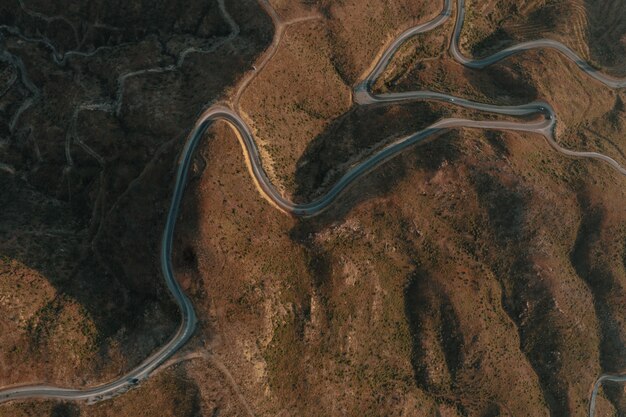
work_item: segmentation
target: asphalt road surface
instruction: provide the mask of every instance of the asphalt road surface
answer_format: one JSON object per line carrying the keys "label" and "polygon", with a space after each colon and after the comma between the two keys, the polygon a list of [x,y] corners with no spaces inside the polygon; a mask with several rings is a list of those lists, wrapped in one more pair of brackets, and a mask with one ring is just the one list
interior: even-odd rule
{"label": "asphalt road surface", "polygon": [[[275,207],[294,216],[315,216],[324,210],[348,187],[359,178],[417,143],[451,129],[466,128],[525,131],[542,135],[556,151],[570,157],[596,159],[607,163],[621,174],[626,176],[626,170],[610,157],[596,152],[582,152],[565,149],[556,142],[554,135],[557,118],[553,108],[546,102],[535,102],[518,106],[500,106],[480,103],[449,95],[430,91],[420,91],[374,95],[370,88],[387,66],[400,46],[412,36],[432,30],[447,21],[452,16],[452,0],[444,0],[442,12],[431,21],[418,25],[402,33],[385,49],[369,74],[354,87],[353,100],[360,105],[421,100],[439,101],[485,112],[510,116],[524,116],[531,121],[497,121],[451,118],[443,119],[423,130],[399,139],[352,167],[322,196],[309,203],[296,204],[283,197],[273,185],[264,171],[259,153],[250,129],[236,111],[225,103],[213,105],[202,114],[189,135],[178,163],[174,190],[162,238],[160,258],[164,279],[181,312],[181,325],[170,341],[128,373],[109,383],[95,387],[74,389],[42,385],[11,387],[0,390],[0,402],[22,399],[43,398],[54,399],[99,401],[124,392],[140,383],[179,349],[193,334],[197,321],[193,305],[183,292],[175,278],[171,262],[173,235],[192,157],[197,146],[207,129],[215,120],[227,121],[235,131],[242,145],[252,177],[263,196]],[[473,59],[463,56],[459,49],[459,39],[465,15],[464,0],[457,0],[458,13],[450,45],[451,54],[460,63],[470,68],[481,69],[517,53],[537,48],[553,48],[572,61],[589,76],[611,88],[619,89],[626,87],[626,80],[608,76],[593,68],[568,47],[554,40],[544,39],[518,44],[485,58]],[[245,84],[237,92],[236,103],[245,88],[275,52],[280,40],[281,29],[253,75],[244,78]],[[601,375],[594,385],[590,399],[589,414],[593,417],[598,390],[604,381],[626,381],[626,376]],[[277,15],[266,0],[259,0],[264,9],[270,14],[275,25],[282,27],[290,22],[280,23]],[[16,59],[2,52],[0,59],[22,65]],[[54,54],[55,61],[62,63],[71,52],[63,56]],[[221,2],[222,10],[232,26],[236,26],[223,7]],[[17,28],[4,28],[11,33],[19,33]]]}

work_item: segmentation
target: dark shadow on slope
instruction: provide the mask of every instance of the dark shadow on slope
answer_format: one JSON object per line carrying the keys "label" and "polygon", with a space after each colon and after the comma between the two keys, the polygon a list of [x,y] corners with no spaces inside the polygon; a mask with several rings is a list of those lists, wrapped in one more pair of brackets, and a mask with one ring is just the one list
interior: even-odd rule
{"label": "dark shadow on slope", "polygon": [[431,280],[426,272],[418,270],[411,275],[405,288],[405,295],[404,299],[405,311],[412,337],[412,350],[411,361],[417,386],[436,395],[446,394],[445,388],[433,384],[428,374],[429,360],[431,356],[427,350],[424,331],[428,326],[437,333],[438,344],[444,355],[445,364],[451,378],[451,387],[455,387],[457,374],[463,362],[463,338],[456,315],[451,305],[450,299],[439,285]]}
{"label": "dark shadow on slope", "polygon": [[[318,296],[320,304],[318,307],[323,313],[323,321],[321,325],[325,328],[329,326],[333,319],[333,313],[331,308],[329,308],[329,301],[332,296],[333,288],[333,272],[331,256],[324,248],[314,242],[310,237],[314,233],[320,230],[321,226],[314,222],[301,221],[296,224],[296,226],[289,231],[289,237],[294,243],[303,247],[306,258],[306,266],[311,282],[307,284],[312,292]],[[311,297],[307,297],[300,300],[296,308],[295,326],[298,340],[305,340],[304,333],[305,327],[311,320]]]}
{"label": "dark shadow on slope", "polygon": [[[353,109],[332,123],[327,130],[312,141],[299,161],[296,176],[297,190],[295,194],[295,200],[306,202],[320,195],[340,177],[352,162],[359,161],[379,148],[381,143],[390,143],[389,137],[396,138],[419,131],[450,112],[446,109],[441,109],[424,101],[397,106],[367,106]],[[347,190],[324,213],[309,219],[300,219],[290,232],[290,239],[305,248],[308,258],[307,266],[314,280],[311,286],[321,297],[321,309],[325,312],[328,323],[332,320],[332,312],[327,303],[327,296],[332,290],[332,268],[328,256],[311,239],[312,235],[345,218],[351,210],[362,202],[382,196],[394,189],[395,184],[407,175],[407,170],[420,169],[430,173],[436,172],[444,162],[452,163],[462,155],[458,132],[453,131],[445,133],[405,151],[403,155],[386,162],[359,180]],[[446,362],[454,375],[462,362],[460,332],[456,318],[447,299],[442,299],[437,306],[437,316],[441,317],[442,333],[446,337],[445,352]],[[416,381],[420,386],[420,375],[417,359],[414,363]],[[415,304],[409,296],[405,301],[406,306]],[[459,407],[449,399],[442,398],[441,401]],[[356,154],[360,158],[353,159]]]}
{"label": "dark shadow on slope", "polygon": [[492,232],[495,239],[493,251],[488,251],[486,262],[494,272],[501,284],[504,310],[515,324],[519,333],[522,351],[539,377],[539,384],[553,416],[567,416],[569,412],[568,397],[568,387],[558,376],[560,371],[559,342],[563,335],[545,319],[554,308],[554,301],[549,289],[537,278],[532,266],[529,250],[529,243],[534,237],[528,226],[529,219],[527,218],[529,197],[528,190],[514,185],[502,183],[498,177],[484,172],[476,172],[472,179],[480,203],[486,210],[488,218],[487,226]]}
{"label": "dark shadow on slope", "polygon": [[615,103],[612,109],[608,115],[608,119],[610,123],[612,128],[617,130],[621,128],[623,124],[624,116],[626,112],[626,106],[625,106],[621,95],[617,94]]}
{"label": "dark shadow on slope", "polygon": [[[298,202],[308,202],[322,195],[348,170],[351,165],[361,161],[395,139],[420,131],[439,119],[449,114],[449,110],[426,102],[418,102],[397,106],[371,106],[355,107],[343,116],[331,123],[327,129],[310,143],[298,162],[295,177],[296,188],[293,199]],[[333,203],[331,208],[314,220],[340,218],[359,202],[387,192],[392,188],[394,183],[405,176],[406,163],[401,155],[384,163],[357,181]],[[437,136],[425,141],[404,153],[417,158],[416,164],[428,170],[434,170],[445,160],[454,161],[459,154],[453,140],[456,134],[452,132]]]}
{"label": "dark shadow on slope", "polygon": [[505,133],[497,131],[485,131],[485,138],[492,148],[496,154],[500,157],[507,157],[511,155],[505,139]]}
{"label": "dark shadow on slope", "polygon": [[513,43],[514,39],[504,28],[498,28],[491,34],[472,45],[471,52],[473,57],[478,57],[487,56],[494,52],[496,52],[501,49],[503,44],[509,44]]}
{"label": "dark shadow on slope", "polygon": [[[501,11],[505,24],[497,29],[486,37],[470,45],[473,58],[483,58],[520,42],[532,40],[524,36],[524,34],[520,35],[517,31],[507,27],[506,23],[513,22],[517,23],[521,18],[519,8],[515,3],[504,4],[503,2],[502,6],[496,5],[496,7],[508,7],[508,10]],[[522,29],[525,24],[531,27],[540,27],[542,32],[546,32],[553,31],[559,18],[559,8],[552,4],[547,4],[533,10],[526,19],[526,23],[522,24]]]}
{"label": "dark shadow on slope", "polygon": [[[85,316],[94,323],[97,332],[100,362],[87,365],[90,373],[111,363],[111,358],[103,346],[112,340],[119,342],[119,353],[128,363],[120,365],[127,369],[137,364],[172,335],[179,320],[179,314],[163,281],[159,261],[160,238],[170,199],[176,159],[189,129],[198,114],[244,71],[271,40],[272,23],[254,0],[232,4],[228,9],[241,26],[240,37],[214,53],[189,57],[181,70],[183,83],[168,87],[172,92],[189,101],[183,106],[182,100],[172,105],[186,116],[173,121],[180,134],[167,137],[172,131],[167,131],[151,146],[132,154],[135,174],[129,177],[126,161],[120,162],[120,155],[112,155],[106,159],[103,177],[89,156],[74,147],[75,165],[70,174],[63,175],[65,160],[62,142],[40,142],[40,146],[50,146],[45,156],[51,158],[36,171],[28,164],[23,165],[24,171],[12,176],[0,170],[0,256],[3,261],[20,263],[42,275],[59,294],[43,312],[56,311],[61,300],[73,300],[85,310]],[[36,105],[21,117],[20,123],[31,124],[44,130],[51,126],[39,126],[43,119],[67,120],[67,114],[50,114],[55,107],[51,100],[40,115]],[[14,351],[16,361],[23,361],[25,349],[33,352],[30,357],[48,361],[46,348],[35,344]],[[123,136],[133,134],[135,139],[147,136],[127,122]],[[213,74],[200,87],[192,85],[206,75],[207,68]],[[106,129],[99,131],[97,125],[91,125],[94,135],[106,137]],[[132,147],[132,143],[111,145],[124,156],[125,145]],[[56,324],[56,317],[43,313],[44,323]],[[49,60],[49,51],[41,49],[42,57]],[[77,68],[66,68],[57,71],[71,72]],[[233,53],[234,47],[243,52],[238,55]],[[48,373],[52,366],[39,368]],[[50,128],[57,138],[58,128]],[[146,107],[143,111],[151,112],[154,108]],[[37,342],[37,335],[33,335],[33,342]]]}
{"label": "dark shadow on slope", "polygon": [[[357,180],[350,186],[331,204],[327,210],[312,218],[298,220],[306,228],[319,229],[342,219],[353,209],[362,203],[388,194],[407,174],[407,170],[418,169],[423,169],[429,172],[435,172],[444,161],[454,161],[461,151],[458,145],[459,136],[457,132],[452,131],[433,137],[385,163]],[[297,201],[307,202],[322,194],[345,171],[325,173],[331,181],[324,181],[324,185],[312,192],[308,191],[296,195]],[[307,183],[312,182],[307,179],[302,179]],[[303,199],[302,195],[307,195]]]}
{"label": "dark shadow on slope", "polygon": [[[110,1],[102,0],[86,2],[64,1],[34,1],[24,2],[27,12],[22,8],[17,0],[9,0],[0,6],[0,24],[16,26],[27,36],[37,39],[43,37],[47,38],[61,55],[70,50],[89,52],[104,46],[116,46],[127,43],[137,42],[149,36],[156,36],[168,50],[188,42],[199,44],[214,36],[226,36],[230,29],[222,17],[217,0],[198,2],[192,0],[122,1]],[[49,22],[28,12],[33,12],[49,16],[64,16],[66,20],[57,19]]]}
{"label": "dark shadow on slope", "polygon": [[[319,135],[309,144],[297,163],[295,197],[300,201],[305,201],[322,188],[327,188],[338,179],[345,170],[341,170],[342,165],[363,159],[354,156],[370,154],[381,145],[390,142],[391,137],[400,137],[425,127],[435,121],[439,116],[428,103],[421,102],[406,107],[394,106],[376,106],[354,107],[347,113],[332,122],[323,133]],[[408,125],[402,125],[412,117],[414,121]]]}
{"label": "dark shadow on slope", "polygon": [[624,382],[613,382],[607,381],[602,384],[602,390],[606,396],[612,404],[617,412],[617,417],[626,417],[626,392],[624,389]]}
{"label": "dark shadow on slope", "polygon": [[[581,208],[582,218],[575,243],[570,255],[570,260],[577,273],[587,284],[592,293],[595,312],[599,322],[601,338],[600,351],[600,363],[603,371],[610,373],[620,373],[626,366],[626,337],[620,325],[621,317],[620,307],[626,296],[622,285],[612,271],[602,253],[606,250],[607,243],[602,235],[605,213],[602,207],[593,205],[584,191],[578,194],[578,201]],[[625,400],[614,390],[609,389],[604,391],[616,407]]]}
{"label": "dark shadow on slope", "polygon": [[450,59],[443,59],[420,61],[394,76],[397,80],[384,80],[377,83],[384,91],[374,90],[378,93],[385,92],[400,92],[422,90],[431,90],[452,95],[470,100],[499,105],[516,105],[525,104],[537,99],[539,94],[537,89],[520,63],[520,58],[514,57],[480,70],[468,68]]}
{"label": "dark shadow on slope", "polygon": [[[589,52],[593,61],[610,72],[623,76],[625,74],[624,67],[626,63],[626,3],[620,1],[616,2],[608,0],[585,0],[584,5],[585,10],[588,17],[586,30],[588,35]],[[611,68],[621,67],[616,71],[611,71]]]}
{"label": "dark shadow on slope", "polygon": [[81,413],[79,408],[75,404],[69,403],[60,403],[52,407],[50,417],[80,417]]}
{"label": "dark shadow on slope", "polygon": [[[176,308],[172,304],[162,283],[158,271],[147,277],[143,274],[151,269],[143,257],[145,267],[130,279],[122,273],[115,273],[115,268],[111,265],[100,263],[89,242],[87,232],[81,223],[76,221],[69,205],[47,197],[15,178],[0,175],[0,202],[3,208],[0,218],[2,224],[0,254],[5,262],[17,262],[41,275],[57,292],[53,300],[43,306],[27,323],[28,346],[19,346],[11,354],[27,351],[31,357],[42,359],[53,352],[48,352],[55,331],[59,331],[64,326],[59,320],[59,314],[68,303],[77,302],[85,311],[86,318],[94,323],[98,338],[93,342],[100,347],[107,344],[109,338],[119,338],[118,332],[123,329],[121,345],[131,365],[143,359],[146,347],[157,346],[172,334],[177,320]],[[163,312],[157,327],[149,317],[154,310]],[[140,282],[150,290],[144,291],[133,283]],[[127,252],[123,262],[139,252]],[[99,353],[103,359],[109,356],[104,350]],[[23,360],[17,355],[13,360]],[[93,362],[90,367],[100,365]],[[52,371],[44,368],[42,372]]]}
{"label": "dark shadow on slope", "polygon": [[463,74],[471,85],[481,94],[489,98],[490,102],[500,105],[519,105],[529,103],[535,100],[540,96],[536,86],[525,71],[523,65],[520,65],[519,58],[514,57],[488,67],[482,70],[473,70],[464,66]]}

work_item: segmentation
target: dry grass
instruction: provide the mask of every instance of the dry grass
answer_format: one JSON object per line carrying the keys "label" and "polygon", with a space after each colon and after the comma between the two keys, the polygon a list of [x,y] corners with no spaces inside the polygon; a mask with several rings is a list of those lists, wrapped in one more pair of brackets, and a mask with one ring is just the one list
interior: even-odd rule
{"label": "dry grass", "polygon": [[[625,274],[621,258],[626,229],[615,227],[626,214],[617,209],[623,196],[624,181],[601,164],[574,161],[555,155],[539,136],[465,133],[443,137],[374,172],[317,221],[295,222],[275,212],[256,192],[249,181],[232,134],[220,129],[199,154],[206,160],[206,170],[192,182],[179,232],[178,271],[205,321],[203,333],[213,353],[229,368],[248,403],[258,415],[315,415],[400,415],[404,412],[479,415],[497,412],[506,415],[546,415],[550,412],[585,416],[588,390],[605,362],[619,369],[619,348],[613,348],[605,335],[606,315],[622,317],[618,294],[607,297],[605,287]],[[612,216],[598,241],[612,249],[599,263],[613,270],[608,282],[587,280],[581,261],[595,250],[580,244],[590,231],[580,223],[596,209],[582,202],[586,199]],[[597,312],[599,306],[607,304],[607,313]],[[613,392],[613,407],[620,404]]]}
{"label": "dry grass", "polygon": [[276,54],[265,69],[253,82],[242,98],[242,109],[252,122],[268,171],[273,174],[272,179],[290,192],[294,189],[293,177],[298,159],[312,139],[324,131],[330,122],[349,109],[351,105],[351,93],[349,87],[344,84],[332,64],[327,29],[320,21],[304,22],[288,29]]}
{"label": "dry grass", "polygon": [[[210,359],[194,359],[156,376],[124,396],[93,406],[34,402],[1,406],[0,416],[197,416],[241,416],[248,406],[256,415],[463,416],[585,416],[589,388],[599,373],[625,370],[626,312],[623,305],[626,276],[625,180],[600,163],[567,159],[553,152],[543,139],[533,135],[465,130],[448,133],[408,152],[364,177],[319,218],[301,221],[281,214],[260,197],[248,175],[236,137],[223,123],[216,124],[198,150],[177,228],[174,259],[176,274],[197,309],[200,325],[186,351],[210,352]],[[349,1],[316,5],[328,18],[290,28],[276,56],[243,97],[242,104],[260,139],[266,163],[288,191],[302,201],[320,193],[353,162],[394,137],[419,130],[439,118],[451,115],[490,117],[430,103],[350,109],[348,84],[356,80],[384,42],[415,19],[435,12],[439,5],[367,2]],[[442,57],[449,25],[437,32],[417,38],[404,47],[377,88],[391,90],[437,89],[503,105],[545,98],[558,111],[560,140],[573,147],[602,150],[619,159],[623,154],[624,97],[589,82],[575,67],[552,52],[531,52],[481,72],[470,72]],[[40,333],[51,355],[91,354],[93,328],[82,303],[59,296],[51,283],[52,272],[3,257],[0,269],[8,284],[0,287],[0,307],[11,320],[2,324],[17,342],[28,327],[53,329]],[[154,158],[142,178],[111,215],[99,247],[117,260],[125,253],[143,254],[118,266],[124,276],[140,277],[128,284],[145,292],[156,261],[158,228],[168,195],[163,186],[170,178],[174,145],[168,145]],[[601,415],[619,415],[626,405],[622,388],[608,385],[599,400]],[[111,246],[128,213],[138,213],[128,230],[139,235],[154,235],[150,245],[128,238]],[[141,112],[129,104],[127,118],[148,138],[152,124],[170,122],[139,118]],[[490,22],[506,16],[496,3],[486,2],[478,12]],[[275,2],[284,16],[296,16],[310,6]],[[145,98],[150,108],[163,109],[168,98],[157,90]],[[114,360],[120,367],[134,341],[122,338]],[[171,321],[157,309],[141,326]],[[139,81],[130,88],[135,101],[152,84]],[[34,294],[32,305],[20,302],[25,295],[9,290],[23,281],[20,291]],[[184,79],[164,77],[153,80],[170,88]],[[157,328],[152,334],[141,328],[151,347],[159,344]],[[187,70],[191,75],[210,60],[198,58]],[[109,127],[110,120],[91,119]],[[532,8],[518,14],[527,19]],[[19,370],[39,367],[31,362]]]}
{"label": "dry grass", "polygon": [[[119,78],[125,73],[171,64],[182,39],[178,36],[190,23],[185,16],[169,16],[159,38],[153,33],[127,33],[121,37],[97,40],[120,48],[103,49],[91,57],[72,57],[64,67],[54,64],[48,48],[7,35],[6,48],[22,60],[29,76],[42,95],[19,119],[12,133],[8,126],[21,103],[32,94],[18,80],[0,98],[0,162],[13,168],[16,175],[0,170],[0,309],[2,334],[0,338],[0,385],[46,382],[70,386],[94,385],[117,377],[138,364],[173,334],[179,316],[160,277],[158,251],[161,230],[170,196],[171,169],[188,129],[207,102],[219,96],[265,46],[271,31],[268,19],[258,11],[255,1],[230,3],[231,13],[244,27],[234,43],[214,54],[189,54],[179,71],[154,72],[126,79],[119,116],[107,111],[84,111],[78,119],[77,134],[102,159],[102,164],[80,146],[76,137],[65,143],[75,109],[82,104],[115,102]],[[46,36],[63,43],[56,25],[43,25],[40,19],[28,17],[15,1],[0,6],[6,24],[17,24],[27,35]],[[195,34],[187,33],[189,38],[213,41],[226,33],[202,32],[211,19],[222,20],[215,1],[196,5],[202,8]],[[86,22],[95,9],[65,10],[71,18],[81,15]],[[96,30],[85,36],[84,48],[96,47]],[[110,10],[105,4],[99,17],[101,24]],[[152,11],[140,17],[149,19],[161,11]],[[56,13],[55,9],[41,9],[42,13]],[[11,75],[2,67],[3,80]],[[65,157],[68,144],[71,162]]]}
{"label": "dry grass", "polygon": [[624,20],[626,9],[625,3],[606,0],[578,0],[556,1],[534,0],[521,3],[513,1],[478,1],[472,0],[466,2],[468,12],[463,34],[463,47],[474,55],[481,56],[514,43],[546,37],[556,39],[564,43],[593,64],[615,74],[624,74],[626,62],[623,58],[626,50],[626,24]]}

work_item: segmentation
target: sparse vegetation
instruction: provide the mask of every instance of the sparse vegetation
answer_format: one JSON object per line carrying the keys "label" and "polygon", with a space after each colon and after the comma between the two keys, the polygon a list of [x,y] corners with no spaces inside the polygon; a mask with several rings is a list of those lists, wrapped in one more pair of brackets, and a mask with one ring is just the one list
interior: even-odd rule
{"label": "sparse vegetation", "polygon": [[[250,409],[258,416],[586,416],[589,388],[600,372],[624,370],[626,249],[626,180],[601,163],[567,159],[553,152],[542,138],[520,133],[465,130],[448,132],[418,146],[366,175],[317,218],[300,220],[285,216],[261,198],[249,176],[236,137],[224,123],[214,124],[199,147],[177,225],[173,263],[181,285],[194,302],[200,322],[195,336],[174,360],[181,360],[119,398],[95,405],[42,402],[2,404],[0,417],[161,416],[242,416]],[[157,264],[160,227],[166,211],[175,156],[195,115],[248,68],[270,37],[270,25],[253,0],[226,3],[243,30],[230,46],[211,55],[191,54],[182,70],[133,80],[126,87],[127,100],[118,115],[95,111],[80,116],[78,130],[107,131],[107,140],[94,136],[88,144],[107,161],[101,168],[86,151],[71,148],[77,166],[62,177],[65,116],[85,88],[109,95],[118,66],[130,69],[173,59],[165,52],[179,48],[186,35],[163,43],[162,32],[127,47],[127,63],[114,54],[53,69],[41,51],[11,43],[45,87],[45,109],[26,112],[23,124],[44,125],[49,141],[33,133],[44,160],[37,163],[30,139],[10,147],[7,158],[23,177],[0,177],[1,192],[0,287],[0,383],[34,380],[92,384],[109,375],[118,375],[142,359],[172,333],[177,316],[162,287]],[[439,103],[424,102],[352,108],[349,89],[386,40],[414,22],[438,12],[438,2],[341,0],[316,2],[271,0],[285,19],[318,10],[325,18],[290,27],[278,52],[242,98],[242,107],[260,141],[264,165],[292,198],[307,202],[328,188],[350,165],[398,137],[418,131],[443,117],[494,118]],[[566,146],[601,151],[626,162],[624,95],[600,87],[589,89],[584,75],[553,53],[531,52],[476,73],[446,58],[448,24],[437,31],[413,39],[402,48],[376,86],[379,92],[431,89],[498,104],[517,104],[545,98],[558,111],[558,139]],[[562,20],[580,12],[567,0],[563,18],[554,14],[554,1],[529,1],[524,8],[507,1],[469,1],[464,47],[476,55],[537,35],[567,36]],[[624,388],[607,384],[599,400],[599,416],[619,415],[626,407]],[[0,132],[8,131],[7,116],[23,92],[13,89],[2,102]],[[208,9],[206,18],[195,23],[204,34],[216,17]],[[606,1],[585,2],[590,17]],[[85,79],[75,87],[69,74],[76,70]],[[54,87],[45,83],[45,71],[54,75]]]}

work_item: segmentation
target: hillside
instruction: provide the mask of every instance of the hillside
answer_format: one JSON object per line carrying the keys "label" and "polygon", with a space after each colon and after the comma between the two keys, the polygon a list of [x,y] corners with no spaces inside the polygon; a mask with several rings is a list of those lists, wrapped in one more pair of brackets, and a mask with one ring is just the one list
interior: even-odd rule
{"label": "hillside", "polygon": [[[280,212],[259,193],[238,137],[228,123],[219,120],[209,128],[195,151],[173,243],[174,275],[194,306],[199,323],[192,339],[149,379],[111,400],[99,402],[17,401],[0,405],[0,417],[171,416],[444,416],[448,417],[587,416],[591,389],[600,374],[626,372],[626,178],[604,162],[564,157],[536,133],[461,128],[443,131],[368,172],[321,214],[307,219]],[[435,17],[442,5],[426,1],[235,1],[181,4],[164,0],[156,8],[145,2],[57,5],[39,1],[0,6],[1,22],[47,42],[27,42],[10,32],[1,40],[8,54],[0,64],[0,132],[0,335],[0,386],[41,381],[79,387],[109,380],[133,368],[174,333],[180,317],[160,273],[159,248],[181,147],[200,113],[218,101],[232,106],[250,127],[269,177],[283,195],[299,203],[319,197],[358,162],[401,137],[417,132],[444,118],[528,122],[545,116],[501,116],[464,108],[451,101],[413,101],[357,105],[351,92],[386,46],[405,29]],[[541,100],[551,104],[556,116],[556,141],[566,148],[604,153],[626,167],[626,92],[601,85],[556,51],[528,50],[481,70],[472,70],[454,60],[448,49],[456,11],[449,20],[430,32],[414,36],[402,45],[372,89],[379,94],[431,90],[494,105],[513,106]],[[520,42],[542,38],[559,39],[604,72],[624,77],[626,10],[618,0],[469,1],[460,47],[467,56],[482,57]],[[597,399],[596,417],[626,415],[625,384],[606,382]],[[68,55],[65,62],[54,62],[48,43],[61,53],[79,46],[89,56]]]}
{"label": "hillside", "polygon": [[[178,324],[178,314],[163,285],[157,256],[160,234],[171,190],[172,167],[189,127],[206,102],[219,96],[265,46],[272,29],[253,3],[242,3],[229,9],[243,28],[234,44],[222,45],[231,28],[225,22],[217,3],[196,8],[202,18],[171,14],[175,1],[158,13],[145,4],[128,13],[105,2],[81,8],[31,4],[23,9],[17,0],[0,5],[1,23],[18,29],[3,33],[2,90],[0,101],[1,158],[0,183],[0,277],[0,329],[0,386],[42,381],[66,385],[83,385],[106,381],[135,366],[171,335]],[[77,47],[67,29],[74,28],[80,41],[79,53],[62,54]],[[142,29],[121,32],[106,21]],[[181,45],[199,50],[182,56]],[[66,18],[41,18],[67,12]],[[213,72],[211,79],[203,76],[207,69]],[[223,72],[224,66],[239,71]],[[119,12],[129,21],[120,21]],[[58,53],[58,63],[51,54]],[[151,16],[141,12],[150,9]]]}

